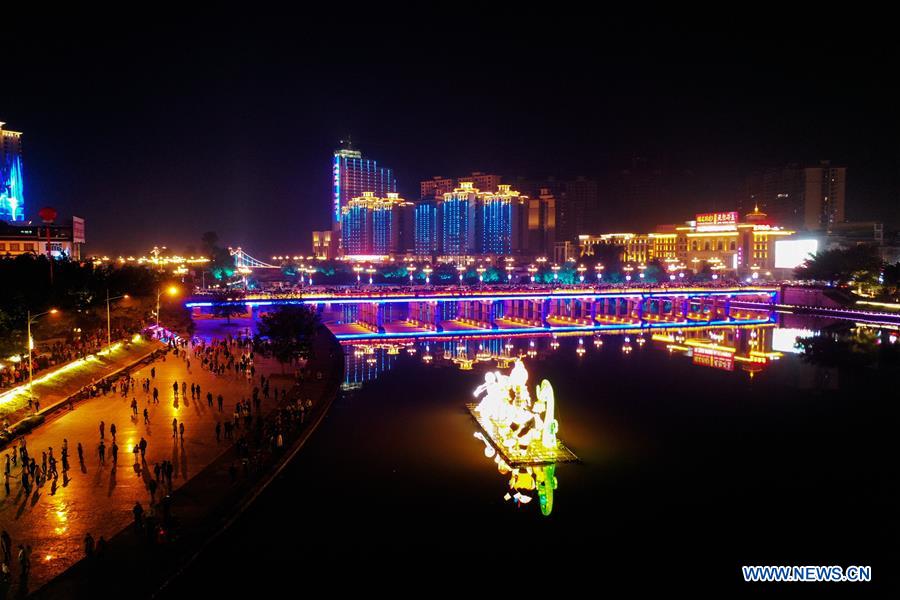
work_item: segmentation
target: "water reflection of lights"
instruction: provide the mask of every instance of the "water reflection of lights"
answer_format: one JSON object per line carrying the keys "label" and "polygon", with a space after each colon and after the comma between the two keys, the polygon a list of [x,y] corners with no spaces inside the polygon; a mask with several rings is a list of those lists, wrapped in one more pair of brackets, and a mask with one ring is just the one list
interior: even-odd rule
{"label": "water reflection of lights", "polygon": [[555,350],[559,348],[559,343],[558,339],[555,334],[551,339],[550,346],[553,350]]}
{"label": "water reflection of lights", "polygon": [[537,353],[534,340],[530,340],[529,343],[529,348],[527,352],[527,356],[530,358],[533,358],[537,356]]}
{"label": "water reflection of lights", "polygon": [[579,338],[578,342],[578,346],[576,350],[576,352],[579,356],[583,356],[584,355],[586,351],[584,347],[583,340],[582,338]]}
{"label": "water reflection of lights", "polygon": [[595,336],[593,341],[594,347],[599,348],[603,346],[603,342],[602,337],[598,336]]}

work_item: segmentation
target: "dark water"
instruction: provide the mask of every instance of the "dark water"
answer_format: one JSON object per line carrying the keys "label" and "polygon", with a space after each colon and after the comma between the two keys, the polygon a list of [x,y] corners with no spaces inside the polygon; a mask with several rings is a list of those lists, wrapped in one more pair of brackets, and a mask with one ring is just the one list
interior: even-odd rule
{"label": "dark water", "polygon": [[[544,517],[535,501],[522,507],[504,499],[510,477],[500,474],[473,435],[477,426],[463,407],[494,362],[476,362],[469,371],[448,360],[458,354],[457,343],[417,345],[415,355],[380,348],[359,357],[348,347],[346,390],[296,460],[228,534],[189,571],[175,589],[201,584],[217,593],[234,592],[238,584],[269,591],[319,577],[337,590],[354,587],[435,592],[452,588],[527,595],[590,586],[591,595],[640,589],[747,592],[739,567],[745,564],[872,565],[873,584],[829,584],[856,595],[896,586],[898,563],[898,401],[896,373],[878,369],[846,370],[811,365],[798,354],[768,355],[765,364],[731,359],[714,367],[671,346],[672,341],[606,336],[597,348],[592,338],[583,338],[584,356],[578,356],[579,338],[560,338],[554,350],[550,338],[535,339],[536,358],[526,357],[530,387],[546,377],[555,387],[561,436],[582,462],[557,465],[553,512]],[[693,333],[673,342],[676,347],[698,341],[736,349],[735,356],[789,350],[796,331],[764,328]],[[467,342],[469,358],[481,349],[502,353],[508,340]],[[513,353],[528,351],[529,339],[517,339]],[[806,322],[790,326],[817,329],[829,324]],[[790,584],[818,591],[824,584]],[[243,576],[234,578],[223,571],[232,567]]]}

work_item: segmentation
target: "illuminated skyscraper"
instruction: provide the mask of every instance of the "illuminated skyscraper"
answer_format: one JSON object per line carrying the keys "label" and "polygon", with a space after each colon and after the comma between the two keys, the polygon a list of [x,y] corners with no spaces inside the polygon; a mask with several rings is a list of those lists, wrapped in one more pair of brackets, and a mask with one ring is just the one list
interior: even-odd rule
{"label": "illuminated skyscraper", "polygon": [[3,129],[4,122],[0,122],[0,220],[15,221],[24,221],[25,217],[23,180],[21,150],[21,133]]}
{"label": "illuminated skyscraper", "polygon": [[520,249],[521,245],[518,216],[521,210],[521,202],[519,192],[511,190],[509,184],[499,184],[496,192],[481,194],[478,207],[480,228],[478,239],[478,250],[480,254],[508,255]]}
{"label": "illuminated skyscraper", "polygon": [[478,193],[471,182],[461,182],[460,187],[449,193],[444,194],[440,207],[440,238],[441,254],[449,256],[463,256],[474,253],[476,249],[476,208]]}
{"label": "illuminated skyscraper", "polygon": [[390,193],[396,193],[396,183],[391,169],[378,166],[376,160],[364,159],[359,151],[351,149],[348,144],[348,148],[342,148],[334,151],[333,159],[332,230],[341,238],[340,249],[346,250],[341,234],[342,210],[352,199],[362,197],[364,192],[372,192],[375,198],[384,198]]}
{"label": "illuminated skyscraper", "polygon": [[342,208],[342,222],[344,254],[354,256],[381,256],[407,251],[409,234],[408,230],[411,225],[409,213],[413,205],[398,197],[398,193],[390,193],[384,198],[378,198],[371,192],[364,192],[362,196],[350,200],[348,204]]}
{"label": "illuminated skyscraper", "polygon": [[433,256],[439,254],[439,248],[437,231],[438,223],[438,209],[435,200],[423,200],[415,205],[415,255],[422,257]]}

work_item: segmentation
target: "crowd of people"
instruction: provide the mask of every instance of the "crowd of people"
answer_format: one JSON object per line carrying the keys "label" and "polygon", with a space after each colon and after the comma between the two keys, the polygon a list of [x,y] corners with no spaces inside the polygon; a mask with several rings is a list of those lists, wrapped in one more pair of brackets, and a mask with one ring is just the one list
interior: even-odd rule
{"label": "crowd of people", "polygon": [[[299,397],[303,386],[295,382],[291,388],[273,386],[270,378],[256,372],[253,340],[248,334],[209,340],[170,338],[167,349],[156,356],[154,360],[181,359],[190,378],[191,368],[199,368],[221,377],[236,378],[250,384],[247,397],[234,398],[227,404],[224,396],[202,388],[198,381],[172,381],[173,402],[205,402],[215,418],[209,431],[189,432],[177,416],[172,422],[172,436],[183,452],[186,435],[214,436],[217,444],[234,445],[234,458],[227,472],[234,483],[242,473],[246,478],[260,473],[271,460],[281,454],[294,435],[301,430],[313,405],[312,399]],[[64,438],[59,446],[31,450],[24,437],[18,438],[6,450],[4,460],[4,484],[6,497],[21,491],[27,497],[48,489],[51,495],[69,482],[73,462],[82,473],[87,473],[89,463],[93,461],[96,467],[118,467],[122,458],[119,445],[123,438],[112,420],[98,422],[96,440],[75,441],[70,451],[70,441]],[[133,453],[133,471],[144,483],[147,497],[136,500],[132,510],[135,526],[152,544],[164,543],[177,533],[177,521],[172,514],[172,493],[179,466],[170,460],[148,461],[149,441],[141,435],[138,441],[124,451]],[[134,378],[135,369],[81,390],[84,396],[113,395],[132,399],[128,405],[130,422],[150,424],[153,406],[160,403],[160,383],[156,363],[151,365],[146,377]],[[14,552],[9,534],[3,530],[3,574],[8,577],[17,559],[21,579],[26,580],[31,566],[31,549],[26,542]],[[89,532],[83,540],[85,556],[98,560],[105,553],[106,541],[102,536],[96,540]],[[272,413],[264,419],[262,403],[271,399],[277,403]],[[322,372],[303,373],[304,377],[322,378]]]}
{"label": "crowd of people", "polygon": [[[107,330],[103,328],[88,332],[81,332],[76,336],[64,339],[55,339],[42,343],[38,343],[32,351],[31,361],[33,374],[36,375],[41,372],[85,357],[103,349],[107,343]],[[28,381],[29,377],[29,358],[27,352],[2,360],[0,371],[0,388],[14,387]],[[124,330],[113,330],[111,339],[120,339],[126,336],[128,332]]]}

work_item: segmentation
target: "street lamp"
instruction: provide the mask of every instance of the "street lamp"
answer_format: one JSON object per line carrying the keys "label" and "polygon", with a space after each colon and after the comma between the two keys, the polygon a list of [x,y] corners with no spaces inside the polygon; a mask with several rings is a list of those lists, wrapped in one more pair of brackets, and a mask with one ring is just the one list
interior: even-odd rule
{"label": "street lamp", "polygon": [[410,285],[413,286],[414,282],[414,274],[417,269],[417,267],[413,264],[408,264],[407,268],[409,275]]}
{"label": "street lamp", "polygon": [[483,284],[484,278],[484,274],[486,271],[485,267],[482,266],[482,265],[478,265],[480,266],[475,270],[478,272],[479,276],[479,282]]}
{"label": "street lamp", "polygon": [[[162,294],[162,288],[158,287],[157,299],[156,306],[156,328],[159,328],[160,302],[160,298]],[[175,296],[178,292],[178,288],[173,285],[166,288],[166,293],[171,296]]]}
{"label": "street lamp", "polygon": [[537,273],[538,269],[535,265],[531,264],[527,269],[530,274],[530,279],[532,284],[533,283],[535,282],[535,274]]}
{"label": "street lamp", "polygon": [[433,271],[432,267],[430,265],[426,265],[423,269],[424,274],[425,272],[426,278],[426,285],[430,284],[430,275]]}
{"label": "street lamp", "polygon": [[109,289],[107,287],[106,294],[107,330],[108,345],[107,343],[108,350],[111,346],[111,328],[110,305],[111,300],[124,299],[130,298],[128,294],[120,295],[121,296],[110,297],[109,293]]}
{"label": "street lamp", "polygon": [[461,264],[458,264],[456,268],[458,272],[458,276],[460,285],[462,285],[463,279],[463,274],[466,268],[466,267]]}
{"label": "street lamp", "polygon": [[578,273],[579,271],[579,280],[582,284],[584,281],[584,274],[586,270],[586,267],[582,264],[580,264],[577,268]]}
{"label": "street lamp", "polygon": [[364,271],[364,268],[358,265],[357,265],[353,267],[353,270],[356,274],[357,287],[361,286],[361,272]]}
{"label": "street lamp", "polygon": [[27,342],[29,358],[29,391],[30,405],[33,406],[33,349],[34,345],[31,333],[31,326],[35,321],[42,316],[50,314],[57,314],[59,311],[55,308],[32,316],[29,309],[27,312]]}
{"label": "street lamp", "polygon": [[369,280],[368,278],[369,285],[373,285],[373,276],[376,270],[372,267],[370,267],[366,269],[367,274],[369,275]]}
{"label": "street lamp", "polygon": [[597,277],[598,283],[602,280],[602,276],[603,276],[602,272],[604,268],[603,264],[598,263],[594,267],[597,273]]}

